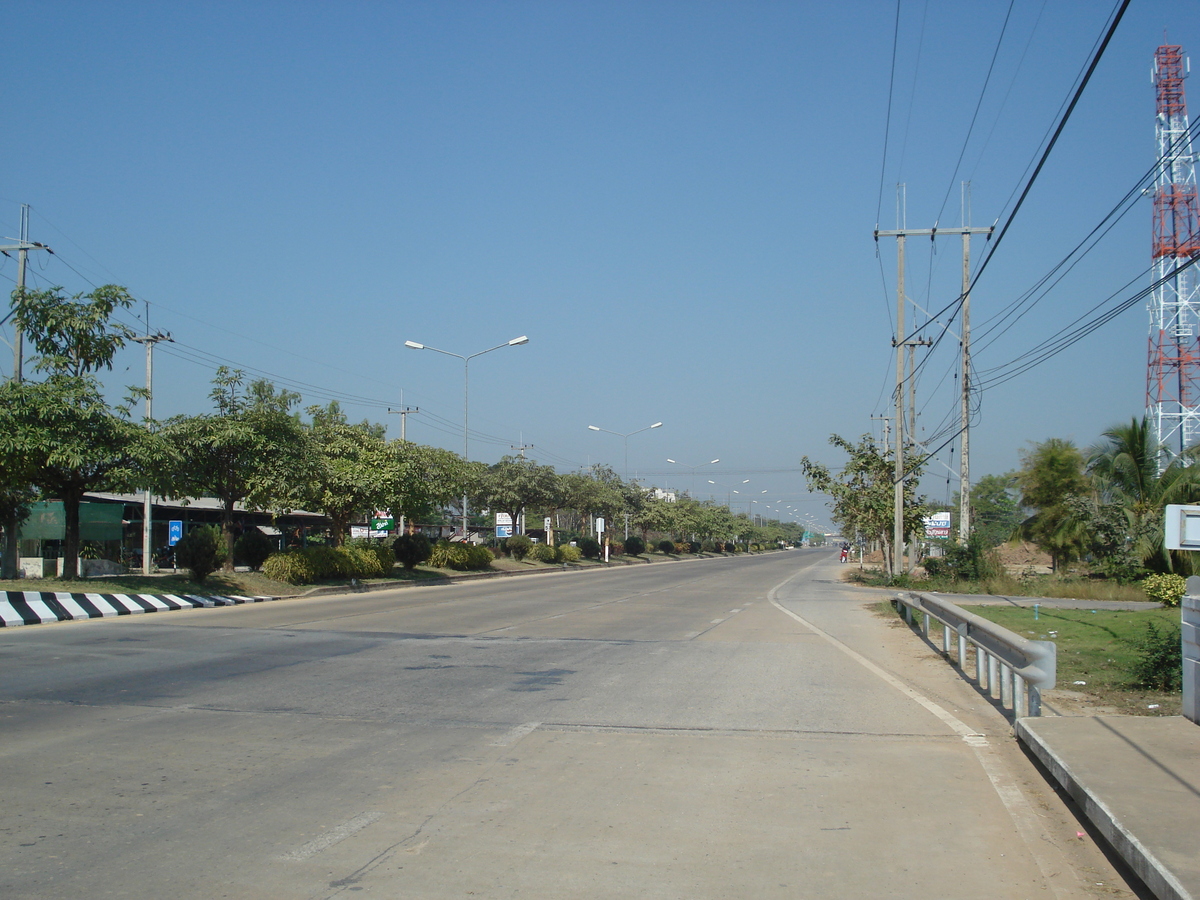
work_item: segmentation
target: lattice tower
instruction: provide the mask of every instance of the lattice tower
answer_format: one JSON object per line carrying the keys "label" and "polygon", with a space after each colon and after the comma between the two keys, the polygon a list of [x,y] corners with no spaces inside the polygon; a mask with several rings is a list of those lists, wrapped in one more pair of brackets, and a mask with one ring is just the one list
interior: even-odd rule
{"label": "lattice tower", "polygon": [[1147,388],[1147,412],[1159,444],[1166,447],[1168,456],[1159,462],[1164,466],[1170,457],[1193,445],[1200,436],[1200,286],[1194,266],[1176,273],[1179,264],[1200,253],[1200,215],[1198,211],[1196,175],[1184,92],[1185,62],[1181,46],[1165,45],[1156,49],[1153,79],[1157,93],[1156,133],[1159,167],[1154,194],[1152,268],[1154,288],[1149,306],[1150,319]]}

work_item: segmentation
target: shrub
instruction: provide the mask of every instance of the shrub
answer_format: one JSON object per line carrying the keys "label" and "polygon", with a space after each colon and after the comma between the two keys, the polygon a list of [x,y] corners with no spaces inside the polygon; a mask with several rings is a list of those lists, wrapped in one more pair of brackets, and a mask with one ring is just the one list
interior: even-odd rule
{"label": "shrub", "polygon": [[625,554],[625,544],[623,541],[611,540],[609,542],[609,550],[610,556],[617,556]]}
{"label": "shrub", "polygon": [[[1180,630],[1168,623],[1161,631],[1152,620],[1146,622],[1146,631],[1144,637],[1130,642],[1139,653],[1131,671],[1132,681],[1136,686],[1166,692],[1179,690],[1182,679],[1182,646]],[[1166,577],[1182,578],[1178,576],[1161,576]]]}
{"label": "shrub", "polygon": [[590,559],[599,559],[601,555],[601,545],[593,538],[584,537],[577,540],[577,545],[583,556]]}
{"label": "shrub", "polygon": [[[390,574],[395,562],[395,557],[391,548],[380,539],[357,539],[346,542],[343,548],[352,552],[352,557],[356,554],[365,554],[374,560],[362,563],[358,574],[363,577],[377,577]],[[368,574],[368,569],[375,574]]]}
{"label": "shrub", "polygon": [[658,543],[657,547],[658,551],[667,554],[674,554],[676,551],[676,545],[672,541],[664,539]]}
{"label": "shrub", "polygon": [[732,553],[736,552],[737,548],[734,542],[730,541],[726,541],[724,544],[724,552],[728,553]]}
{"label": "shrub", "polygon": [[248,566],[252,569],[256,570],[260,569],[265,561],[277,549],[274,541],[256,527],[252,527],[239,536],[234,546],[234,554],[235,562]]}
{"label": "shrub", "polygon": [[642,538],[634,535],[625,539],[624,544],[624,551],[628,554],[638,556],[645,552],[646,547],[645,542]]}
{"label": "shrub", "polygon": [[341,548],[338,552],[349,558],[351,570],[350,575],[354,577],[380,577],[384,574],[382,565],[379,558],[371,548],[358,545],[352,545]]}
{"label": "shrub", "polygon": [[262,565],[262,571],[265,576],[273,580],[295,585],[308,584],[314,582],[317,578],[316,571],[311,561],[304,551],[294,549],[281,553],[275,553],[268,557]]}
{"label": "shrub", "polygon": [[441,541],[433,547],[429,560],[430,564],[439,568],[449,568],[459,571],[485,570],[489,568],[495,557],[487,547],[472,544],[454,543]]}
{"label": "shrub", "polygon": [[301,551],[309,561],[316,574],[316,579],[321,580],[331,578],[337,578],[350,577],[356,574],[350,557],[346,554],[327,546],[310,546]]}
{"label": "shrub", "polygon": [[517,534],[508,538],[505,544],[505,550],[514,560],[521,561],[529,554],[534,542],[527,536],[522,534]]}
{"label": "shrub", "polygon": [[175,558],[178,564],[190,570],[192,579],[198,583],[203,583],[206,577],[222,565],[226,556],[221,530],[215,526],[200,526],[190,530],[185,537],[175,545]]}
{"label": "shrub", "polygon": [[552,563],[556,562],[557,558],[556,548],[543,543],[533,544],[529,555],[536,561],[547,563]]}
{"label": "shrub", "polygon": [[429,559],[432,551],[432,544],[424,534],[417,533],[402,535],[395,540],[392,548],[395,560],[400,562],[406,570],[411,571],[419,564]]}
{"label": "shrub", "polygon": [[579,547],[568,544],[562,544],[555,548],[556,560],[561,563],[576,563],[581,559],[583,554]]}
{"label": "shrub", "polygon": [[689,541],[687,544],[687,552],[694,554],[700,553],[702,549],[702,544],[698,541]]}
{"label": "shrub", "polygon": [[1172,574],[1162,574],[1148,576],[1143,583],[1143,589],[1150,600],[1158,602],[1168,607],[1178,607],[1186,591],[1186,581],[1183,576]]}

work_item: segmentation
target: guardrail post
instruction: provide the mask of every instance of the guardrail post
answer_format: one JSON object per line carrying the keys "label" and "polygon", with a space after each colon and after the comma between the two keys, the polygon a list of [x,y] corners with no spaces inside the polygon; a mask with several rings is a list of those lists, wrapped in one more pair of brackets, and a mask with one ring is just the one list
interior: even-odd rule
{"label": "guardrail post", "polygon": [[928,639],[931,616],[927,611],[923,611],[923,617],[922,630],[925,638]]}
{"label": "guardrail post", "polygon": [[975,664],[977,685],[982,689],[986,690],[987,686],[986,681],[986,660],[987,654],[982,647],[975,645]]}
{"label": "guardrail post", "polygon": [[958,654],[958,666],[965,671],[967,650],[967,631],[963,628],[956,629],[958,646],[957,650]]}
{"label": "guardrail post", "polygon": [[1028,708],[1027,715],[1036,717],[1041,715],[1041,692],[1039,688],[1031,684],[1027,684],[1028,696]]}
{"label": "guardrail post", "polygon": [[1012,688],[1011,669],[1007,664],[1000,663],[1000,684],[999,699],[1002,707],[1009,706],[1011,701]]}
{"label": "guardrail post", "polygon": [[1013,681],[1012,682],[1013,712],[1014,720],[1026,715],[1027,706],[1025,693],[1026,683],[1015,671],[1012,674]]}
{"label": "guardrail post", "polygon": [[942,623],[942,649],[945,654],[949,655],[951,647],[950,627],[944,623]]}
{"label": "guardrail post", "polygon": [[993,655],[988,652],[987,659],[987,692],[989,696],[995,696],[998,673],[998,659]]}

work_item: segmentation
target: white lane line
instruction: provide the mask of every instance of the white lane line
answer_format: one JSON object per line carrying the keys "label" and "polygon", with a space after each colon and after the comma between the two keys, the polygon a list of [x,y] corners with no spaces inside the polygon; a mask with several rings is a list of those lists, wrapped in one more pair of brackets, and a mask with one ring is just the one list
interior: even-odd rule
{"label": "white lane line", "polygon": [[719,618],[717,619],[711,620],[710,624],[718,624],[723,623],[724,619]]}
{"label": "white lane line", "polygon": [[[801,616],[781,605],[777,600],[778,591],[801,573],[797,573],[770,590],[767,600],[778,609],[801,624],[933,714],[958,734],[971,749],[1014,824],[1016,830],[1055,896],[1061,898],[1076,897],[1074,886],[1060,883],[1058,876],[1065,872],[1074,874],[1077,882],[1079,877],[1061,854],[1060,850],[1046,839],[1045,831],[1039,816],[985,735],[978,733],[946,710]],[[1052,866],[1043,858],[1050,852],[1056,853],[1058,864]]]}
{"label": "white lane line", "polygon": [[280,858],[291,861],[304,861],[333,845],[353,835],[383,817],[383,812],[365,812],[340,825],[289,853],[285,854]]}
{"label": "white lane line", "polygon": [[495,741],[491,742],[491,746],[500,747],[508,746],[517,742],[540,726],[541,722],[529,722],[516,726]]}

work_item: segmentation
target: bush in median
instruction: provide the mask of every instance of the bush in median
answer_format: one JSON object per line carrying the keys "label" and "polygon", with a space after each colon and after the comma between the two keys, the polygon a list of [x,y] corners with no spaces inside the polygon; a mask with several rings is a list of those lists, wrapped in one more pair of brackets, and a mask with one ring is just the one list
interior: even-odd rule
{"label": "bush in median", "polygon": [[225,561],[226,554],[222,531],[216,526],[199,526],[191,529],[184,538],[176,544],[174,550],[177,563],[191,572],[192,581],[203,583],[207,576],[218,569]]}

